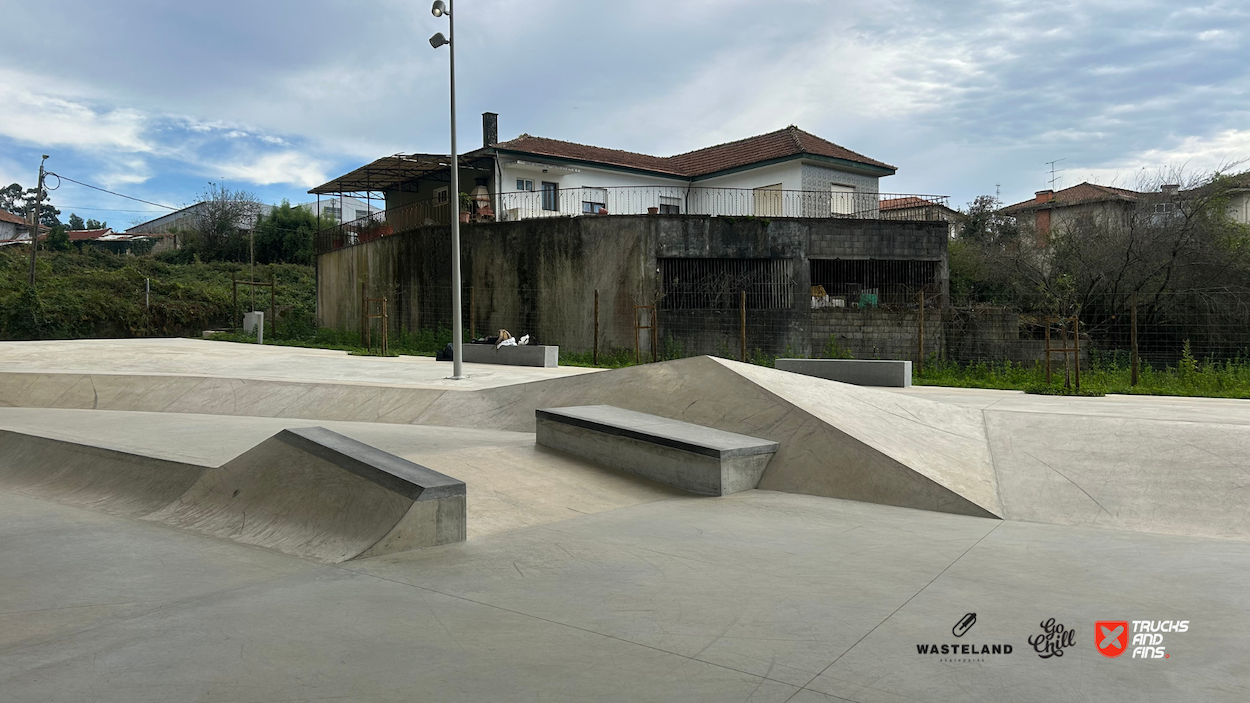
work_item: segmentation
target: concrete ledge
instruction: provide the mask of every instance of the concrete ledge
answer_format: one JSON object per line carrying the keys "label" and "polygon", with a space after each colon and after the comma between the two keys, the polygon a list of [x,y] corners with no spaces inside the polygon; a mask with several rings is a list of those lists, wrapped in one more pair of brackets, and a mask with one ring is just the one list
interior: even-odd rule
{"label": "concrete ledge", "polygon": [[819,359],[776,359],[775,368],[779,370],[851,384],[863,386],[894,387],[910,387],[912,376],[912,362],[895,360]]}
{"label": "concrete ledge", "polygon": [[606,405],[536,409],[536,440],[538,444],[557,449],[691,492],[709,495],[725,495],[755,488],[779,444],[775,442]]}
{"label": "concrete ledge", "polygon": [[559,347],[543,345],[507,346],[496,349],[493,345],[481,344],[463,344],[463,361],[470,363],[480,363],[553,368],[558,366]]}

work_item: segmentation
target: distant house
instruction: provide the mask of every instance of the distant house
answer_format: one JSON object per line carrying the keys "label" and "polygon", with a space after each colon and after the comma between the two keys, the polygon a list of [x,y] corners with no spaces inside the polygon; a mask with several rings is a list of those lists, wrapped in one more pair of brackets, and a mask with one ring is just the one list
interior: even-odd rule
{"label": "distant house", "polygon": [[308,202],[294,206],[308,211],[319,217],[326,225],[363,220],[383,211],[381,204],[375,204],[367,200],[363,200],[353,197],[342,197]]}
{"label": "distant house", "polygon": [[120,253],[128,253],[138,246],[141,246],[140,252],[157,252],[175,247],[176,235],[168,233],[118,233],[107,227],[102,229],[80,230],[69,230],[66,234],[71,243],[101,245],[105,248]]}
{"label": "distant house", "polygon": [[[668,157],[661,157],[522,134],[511,141],[498,142],[497,114],[483,114],[483,146],[460,156],[459,179],[462,191],[471,197],[471,212],[478,218],[501,221],[567,216],[677,214],[772,217],[831,217],[880,218],[888,215],[879,206],[883,196],[878,181],[897,172],[895,167],[794,127]],[[362,194],[380,194],[386,205],[385,223],[396,231],[414,225],[446,223],[456,214],[459,198],[450,193],[448,156],[437,154],[398,154],[375,161],[309,191],[336,201]],[[922,208],[913,212],[901,208],[895,215],[938,214]],[[914,196],[945,207],[944,196]]]}
{"label": "distant house", "polygon": [[[1135,215],[1144,211],[1155,217],[1163,217],[1175,212],[1178,204],[1210,187],[1181,191],[1178,185],[1163,185],[1157,192],[1143,192],[1085,182],[1065,189],[1037,191],[1033,199],[1007,206],[1000,212],[1014,217],[1022,228],[1033,232],[1038,243],[1044,245],[1053,231],[1060,231],[1080,220],[1106,227],[1126,227]],[[1250,176],[1242,173],[1234,186],[1227,190],[1226,214],[1234,221],[1243,224],[1250,224]]]}
{"label": "distant house", "polygon": [[1082,219],[1113,227],[1126,225],[1137,207],[1141,194],[1135,191],[1085,182],[1065,189],[1036,191],[1034,199],[1014,204],[1003,208],[1001,213],[1014,217],[1022,228],[1032,231],[1039,245],[1047,244],[1052,231],[1064,229]]}
{"label": "distant house", "polygon": [[[193,226],[195,219],[204,207],[205,203],[200,202],[128,228],[126,233],[135,234],[161,234],[189,229]],[[257,212],[241,219],[236,225],[240,231],[248,232],[254,229],[258,216],[269,214],[273,207],[269,205],[260,205]]]}
{"label": "distant house", "polygon": [[[5,246],[29,243],[30,239],[30,223],[27,219],[4,210],[0,210],[0,246]],[[40,239],[44,238],[48,231],[47,227],[40,225]]]}
{"label": "distant house", "polygon": [[886,198],[879,201],[879,210],[885,215],[901,219],[930,221],[935,220],[940,220],[948,223],[951,237],[956,236],[959,225],[967,218],[965,214],[951,208],[942,202],[915,196],[908,196],[899,198]]}

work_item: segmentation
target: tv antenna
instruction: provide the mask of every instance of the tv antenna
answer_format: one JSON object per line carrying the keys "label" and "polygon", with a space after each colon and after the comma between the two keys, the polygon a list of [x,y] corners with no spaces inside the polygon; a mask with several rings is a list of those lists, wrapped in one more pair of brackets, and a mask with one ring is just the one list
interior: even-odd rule
{"label": "tv antenna", "polygon": [[1062,173],[1065,169],[1056,169],[1055,165],[1060,162],[1067,159],[1064,157],[1053,161],[1045,162],[1049,167],[1050,176],[1049,181],[1050,189],[1054,190],[1056,184],[1059,178],[1057,174]]}

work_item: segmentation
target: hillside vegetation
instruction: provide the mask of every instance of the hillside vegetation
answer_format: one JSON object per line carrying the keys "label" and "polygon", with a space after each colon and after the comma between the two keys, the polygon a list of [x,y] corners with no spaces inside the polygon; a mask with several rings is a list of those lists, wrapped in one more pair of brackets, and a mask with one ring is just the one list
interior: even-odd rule
{"label": "hillside vegetation", "polygon": [[[245,281],[249,275],[246,263],[175,263],[161,257],[119,255],[90,248],[59,252],[39,251],[35,290],[27,287],[29,251],[14,247],[0,250],[0,340],[18,340],[199,335],[205,329],[229,326],[233,319],[231,274]],[[256,280],[267,282],[276,275],[280,334],[300,337],[313,332],[315,303],[315,280],[313,267],[291,264],[256,265]],[[257,308],[268,310],[269,289],[256,289]],[[238,316],[248,307],[248,288],[240,286]],[[150,306],[145,305],[145,278],[151,282]]]}

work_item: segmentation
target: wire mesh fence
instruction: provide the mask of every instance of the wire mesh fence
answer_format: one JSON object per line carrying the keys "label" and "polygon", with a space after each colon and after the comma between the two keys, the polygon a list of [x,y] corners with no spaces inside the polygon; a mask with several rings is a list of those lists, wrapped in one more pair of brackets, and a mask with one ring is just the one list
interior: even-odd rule
{"label": "wire mesh fence", "polygon": [[[1250,363],[1250,294],[1235,292],[1201,292],[1091,297],[1075,304],[1040,311],[990,306],[950,307],[941,296],[924,295],[924,288],[889,296],[782,296],[771,290],[675,290],[669,295],[644,295],[622,289],[578,289],[465,286],[462,320],[466,341],[499,337],[501,329],[518,338],[528,334],[532,343],[559,345],[564,360],[574,363],[624,364],[708,354],[768,364],[777,357],[905,359],[920,363],[1005,364],[1059,370],[1110,368],[1160,369]],[[431,350],[450,341],[452,314],[451,288],[407,285],[364,286],[356,295],[337,298],[335,309],[321,308],[322,324],[359,334],[362,327],[362,296],[385,308],[392,337],[420,341]]]}

